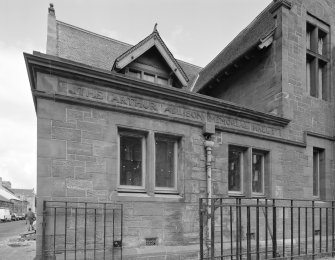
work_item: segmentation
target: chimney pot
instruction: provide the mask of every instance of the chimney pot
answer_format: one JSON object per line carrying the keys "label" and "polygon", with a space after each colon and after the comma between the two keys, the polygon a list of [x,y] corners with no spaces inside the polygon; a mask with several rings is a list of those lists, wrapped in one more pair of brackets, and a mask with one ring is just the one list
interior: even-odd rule
{"label": "chimney pot", "polygon": [[49,14],[51,15],[55,15],[55,11],[53,3],[50,3],[48,10]]}

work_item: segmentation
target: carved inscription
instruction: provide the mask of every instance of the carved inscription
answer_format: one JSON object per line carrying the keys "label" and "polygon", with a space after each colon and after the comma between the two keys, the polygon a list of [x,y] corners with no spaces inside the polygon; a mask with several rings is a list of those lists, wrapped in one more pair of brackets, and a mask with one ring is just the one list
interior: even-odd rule
{"label": "carved inscription", "polygon": [[167,105],[169,106],[162,105],[162,113],[171,115],[178,116],[185,118],[193,119],[194,120],[206,122],[206,114],[202,112],[194,110],[186,109],[180,107]]}
{"label": "carved inscription", "polygon": [[220,125],[224,127],[231,128],[236,128],[254,132],[270,135],[278,135],[280,134],[279,130],[274,128],[259,124],[250,122],[243,120],[235,118],[208,113],[207,116],[207,121],[213,123],[217,124],[215,125]]}
{"label": "carved inscription", "polygon": [[267,135],[280,136],[280,130],[275,128],[241,119],[223,115],[207,112],[189,109],[173,105],[169,105],[126,95],[122,95],[94,89],[78,86],[73,84],[61,83],[62,90],[67,85],[67,94],[71,96],[81,97],[118,106],[123,106],[156,113],[187,119],[199,121],[204,123],[207,122],[214,123],[219,126],[230,128],[240,129]]}
{"label": "carved inscription", "polygon": [[124,105],[122,106],[132,107],[140,109],[147,110],[155,112],[158,112],[159,110],[160,105],[158,103],[141,99],[137,98],[130,97],[114,94],[108,93],[107,99],[107,103],[111,104]]}
{"label": "carved inscription", "polygon": [[79,96],[91,99],[103,100],[106,99],[106,94],[105,92],[93,89],[76,86],[77,85],[68,84],[68,92],[70,95]]}

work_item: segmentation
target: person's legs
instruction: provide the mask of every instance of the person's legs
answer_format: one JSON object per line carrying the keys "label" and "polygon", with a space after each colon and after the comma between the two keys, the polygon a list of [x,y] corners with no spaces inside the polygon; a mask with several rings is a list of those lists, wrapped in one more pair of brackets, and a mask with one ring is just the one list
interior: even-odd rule
{"label": "person's legs", "polygon": [[29,220],[29,231],[33,231],[34,229],[33,225],[33,221],[31,220]]}

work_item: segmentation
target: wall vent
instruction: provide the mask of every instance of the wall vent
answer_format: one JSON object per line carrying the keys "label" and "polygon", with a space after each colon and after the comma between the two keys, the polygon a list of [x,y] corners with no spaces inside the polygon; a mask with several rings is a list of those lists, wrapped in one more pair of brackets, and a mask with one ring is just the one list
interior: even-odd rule
{"label": "wall vent", "polygon": [[158,245],[158,238],[145,238],[146,244],[146,246],[154,246]]}

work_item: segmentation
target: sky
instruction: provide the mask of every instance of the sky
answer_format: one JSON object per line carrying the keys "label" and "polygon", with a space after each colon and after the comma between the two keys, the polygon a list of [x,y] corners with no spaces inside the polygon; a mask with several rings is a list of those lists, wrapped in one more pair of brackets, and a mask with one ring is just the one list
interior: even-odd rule
{"label": "sky", "polygon": [[269,4],[272,0],[121,0],[55,0],[49,1],[43,0],[2,0],[0,11],[0,164],[0,176],[5,181],[10,181],[13,188],[36,188],[36,164],[37,158],[36,116],[28,78],[23,56],[23,52],[31,53],[36,50],[45,53],[47,33],[47,14],[50,1],[55,5],[56,19],[90,31],[132,44],[136,44],[151,33],[155,23],[158,23],[158,30],[165,43],[176,58],[203,67],[207,64],[245,27]]}

